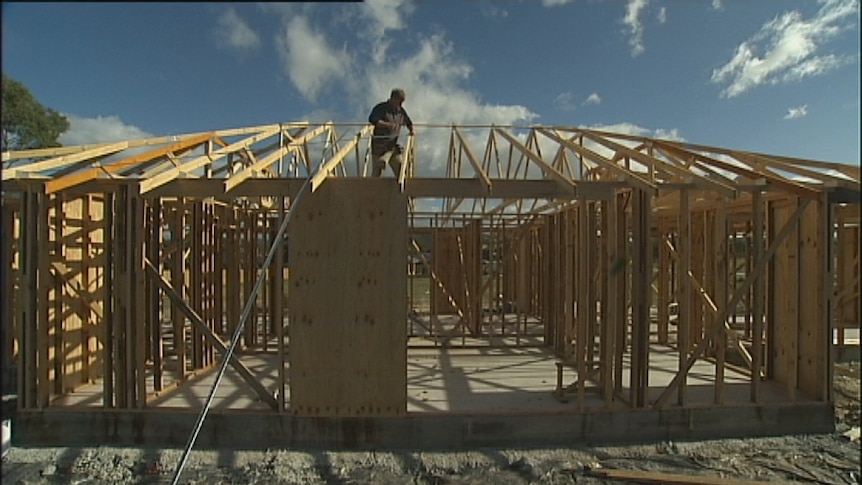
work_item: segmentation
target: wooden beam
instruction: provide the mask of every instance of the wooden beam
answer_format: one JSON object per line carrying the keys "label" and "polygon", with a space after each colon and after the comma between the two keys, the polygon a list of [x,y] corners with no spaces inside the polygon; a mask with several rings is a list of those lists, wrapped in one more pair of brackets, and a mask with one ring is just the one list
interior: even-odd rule
{"label": "wooden beam", "polygon": [[497,127],[495,131],[508,141],[515,148],[530,160],[537,164],[548,178],[556,181],[564,190],[570,191],[573,196],[577,185],[572,179],[568,178],[542,159],[542,158],[524,145],[511,134]]}
{"label": "wooden beam", "polygon": [[[303,147],[309,140],[315,138],[326,130],[333,128],[331,122],[327,122],[311,131],[291,140],[288,144],[281,147],[276,150],[262,159],[254,162],[237,173],[232,175],[224,181],[225,187],[225,192],[229,192],[253,175],[258,174],[281,157],[288,154],[296,151]],[[246,145],[243,149],[247,149],[248,145]]]}
{"label": "wooden beam", "polygon": [[353,139],[344,146],[334,155],[328,160],[320,166],[316,173],[312,176],[310,189],[313,193],[337,166],[342,163],[343,160],[347,155],[360,141],[362,137],[366,136],[371,129],[373,125],[366,125],[357,133]]}
{"label": "wooden beam", "polygon": [[[12,161],[22,159],[42,157],[54,157],[72,154],[112,145],[114,143],[100,143],[83,145],[2,152],[2,162]],[[204,134],[206,132],[188,134],[161,136],[127,141],[129,148],[133,148],[156,145],[179,141]],[[278,125],[271,124],[265,125],[221,130],[215,131],[216,137],[224,137],[242,135],[259,132]],[[288,123],[294,127],[305,126],[309,124],[306,120]]]}
{"label": "wooden beam", "polygon": [[796,212],[787,222],[775,238],[761,260],[757,262],[756,266],[746,279],[736,290],[730,301],[716,320],[709,333],[697,346],[687,360],[683,369],[679,371],[654,404],[654,408],[659,409],[664,405],[670,395],[680,384],[691,368],[707,347],[710,339],[716,334],[724,329],[723,323],[748,291],[753,282],[762,276],[767,264],[787,236],[796,225],[805,209],[811,201],[811,199],[802,198]]}
{"label": "wooden beam", "polygon": [[736,188],[708,178],[699,175],[687,169],[675,165],[671,163],[665,163],[653,156],[640,152],[628,147],[603,138],[588,131],[584,131],[584,136],[589,139],[606,147],[615,151],[619,154],[624,154],[658,170],[669,172],[678,177],[684,180],[691,179],[695,180],[700,188],[709,190],[713,190],[725,196],[733,198],[738,194]]}
{"label": "wooden beam", "polygon": [[[585,389],[588,373],[587,360],[593,360],[590,343],[588,339],[589,329],[596,324],[589,319],[589,305],[595,306],[591,289],[591,277],[593,265],[589,258],[589,250],[595,239],[595,233],[589,233],[590,226],[589,220],[591,216],[589,204],[585,198],[579,198],[577,212],[577,234],[566,234],[565,245],[561,248],[573,261],[577,273],[570,278],[566,278],[566,294],[577,298],[577,313],[574,317],[575,329],[575,354],[578,377],[577,386],[577,394],[578,410],[583,412],[585,405]],[[573,254],[573,244],[577,243],[577,255]],[[576,286],[576,290],[572,292],[570,286],[573,282]],[[571,305],[567,305],[567,312],[572,313]],[[570,220],[567,226],[571,227],[574,220]],[[566,264],[567,269],[571,269],[573,264]],[[568,233],[573,232],[569,228]]]}
{"label": "wooden beam", "polygon": [[232,153],[243,149],[278,133],[284,129],[281,125],[272,125],[262,131],[213,152],[194,159],[179,166],[167,170],[141,182],[140,191],[143,194],[148,192],[166,183],[192,171],[212,163],[228,153]]}
{"label": "wooden beam", "polygon": [[632,241],[632,272],[631,281],[632,291],[631,302],[632,308],[631,312],[632,328],[631,343],[632,347],[631,356],[632,367],[631,371],[632,403],[635,407],[642,408],[647,405],[646,401],[649,387],[649,364],[650,316],[651,297],[650,282],[653,264],[650,240],[651,216],[651,199],[647,191],[633,190],[631,195],[632,199],[631,225]]}
{"label": "wooden beam", "polygon": [[[765,278],[759,278],[754,283],[753,292],[752,319],[752,375],[750,401],[757,403],[761,401],[761,383],[760,377],[763,366],[763,329],[765,282]],[[765,212],[763,200],[760,192],[756,191],[752,193],[751,207],[753,231],[751,250],[753,260],[757,265],[763,257]],[[734,281],[736,272],[734,268]]]}
{"label": "wooden beam", "polygon": [[24,178],[35,172],[40,172],[46,170],[50,170],[91,158],[103,156],[121,151],[129,147],[129,142],[121,142],[108,145],[100,146],[76,153],[57,157],[42,161],[30,163],[12,168],[4,168],[2,172],[2,179],[5,180],[15,178]]}
{"label": "wooden beam", "polygon": [[[191,321],[206,339],[224,355],[228,346],[216,335],[212,331],[198,314],[193,310],[189,306],[157,270],[150,261],[145,259],[144,263],[150,277]],[[278,410],[278,403],[275,399],[254,376],[250,370],[241,362],[235,354],[231,354],[231,366],[237,371],[241,378],[249,384],[262,400],[274,410]]]}
{"label": "wooden beam", "polygon": [[201,135],[177,142],[165,147],[156,149],[107,164],[97,166],[83,172],[74,173],[48,181],[45,186],[46,193],[53,193],[97,178],[102,173],[112,176],[123,170],[148,161],[162,157],[177,151],[190,148],[207,141],[215,134],[206,133]]}
{"label": "wooden beam", "polygon": [[[713,299],[701,284],[691,270],[688,270],[687,273],[689,281],[699,296],[713,315],[720,315],[722,311],[717,305]],[[731,339],[735,346],[742,356],[749,368],[752,368],[752,358],[748,350],[744,348],[739,336],[734,329],[729,326],[725,320],[724,324],[725,328],[725,332]],[[665,246],[672,257],[678,261],[678,256],[675,249],[671,245],[669,241],[665,240]]]}
{"label": "wooden beam", "polygon": [[677,474],[636,470],[608,469],[598,469],[590,472],[591,474],[600,477],[613,480],[626,480],[642,484],[691,485],[761,485],[765,482],[754,480],[749,480],[731,479],[726,477],[697,475]]}
{"label": "wooden beam", "polygon": [[[579,183],[574,193],[560,187],[558,183],[545,179],[512,180],[491,178],[491,193],[486,193],[481,181],[476,179],[423,178],[409,178],[405,180],[405,195],[414,198],[441,198],[446,197],[512,199],[548,199],[573,200],[579,195],[591,200],[610,200],[615,190],[627,186],[623,181],[589,181]],[[225,192],[225,179],[196,179],[175,179],[147,193],[147,197],[166,197],[215,198],[225,200],[231,200],[241,197],[279,196],[294,197],[304,182],[305,178],[250,178],[234,188],[229,193]]]}
{"label": "wooden beam", "polygon": [[469,162],[472,166],[477,176],[482,182],[488,192],[490,192],[491,186],[491,180],[478,162],[472,150],[457,127],[452,127],[456,137],[459,141],[461,147],[466,155]]}
{"label": "wooden beam", "polygon": [[562,137],[543,128],[539,128],[537,131],[578,154],[591,160],[597,163],[601,166],[619,175],[631,186],[645,191],[653,197],[658,196],[658,189],[656,185],[633,172],[616,164],[595,152]]}
{"label": "wooden beam", "polygon": [[[52,261],[51,265],[56,277],[60,279],[65,285],[70,297],[74,299],[78,299],[84,302],[87,307],[101,320],[103,317],[103,313],[101,308],[93,299],[86,288],[82,286],[81,282],[73,278],[73,270],[61,261]],[[85,267],[83,271],[88,271]],[[82,315],[82,320],[86,319]]]}
{"label": "wooden beam", "polygon": [[732,151],[733,156],[738,159],[745,160],[752,160],[758,163],[764,164],[775,170],[782,170],[813,179],[823,184],[830,183],[835,185],[833,186],[855,188],[858,190],[859,184],[859,180],[849,180],[846,178],[838,177],[823,172],[819,172],[802,167],[768,156],[739,151]]}
{"label": "wooden beam", "polygon": [[805,198],[816,198],[819,191],[806,186],[771,173],[743,167],[707,156],[700,153],[688,151],[678,144],[665,141],[655,142],[669,150],[677,153],[681,153],[720,169],[748,177],[754,180],[764,178],[771,184],[784,190]]}
{"label": "wooden beam", "polygon": [[398,176],[397,181],[401,192],[404,192],[408,175],[412,176],[413,172],[414,156],[414,134],[409,134],[407,138],[404,154]]}

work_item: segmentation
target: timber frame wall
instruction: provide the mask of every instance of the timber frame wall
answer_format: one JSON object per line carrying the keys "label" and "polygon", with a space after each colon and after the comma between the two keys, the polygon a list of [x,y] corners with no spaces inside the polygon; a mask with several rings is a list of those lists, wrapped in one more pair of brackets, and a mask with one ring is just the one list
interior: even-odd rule
{"label": "timber frame wall", "polygon": [[[425,126],[422,139],[407,138],[404,166],[396,181],[367,179],[370,126],[297,122],[86,146],[2,153],[3,368],[16,368],[19,412],[57,407],[56,399],[85,385],[101,385],[101,408],[140,409],[166,391],[215,366],[230,340],[275,233],[305,184],[316,207],[300,218],[317,240],[292,231],[290,249],[277,252],[243,333],[239,353],[277,353],[281,364],[274,392],[236,357],[231,366],[275,413],[404,415],[403,379],[394,379],[394,388],[351,389],[353,407],[303,388],[303,379],[316,380],[323,347],[310,347],[311,355],[291,351],[291,378],[285,375],[289,341],[321,342],[310,320],[341,315],[324,312],[332,296],[320,288],[291,301],[291,288],[309,288],[343,264],[368,264],[358,286],[397,281],[385,291],[405,294],[407,272],[428,275],[431,301],[418,308],[412,290],[386,308],[363,309],[366,325],[349,331],[371,347],[327,367],[327,380],[378,351],[422,341],[437,346],[496,341],[499,345],[536,344],[549,347],[581,376],[571,388],[582,407],[588,390],[629,409],[687,406],[686,375],[698,359],[715,362],[714,405],[725,404],[724,371],[732,366],[749,373],[751,402],[761,402],[763,382],[774,381],[785,389],[790,402],[800,399],[830,402],[834,335],[841,351],[846,327],[859,327],[859,167],[566,127]],[[380,253],[373,245],[328,264],[317,250],[328,240],[361,231],[366,223],[394,232],[401,243]],[[651,346],[666,345],[677,354],[677,376],[656,396],[648,393]],[[446,145],[444,177],[423,176],[429,161],[415,162],[417,155]],[[399,374],[404,359],[397,353],[388,361],[371,364],[363,372]],[[349,213],[345,195],[371,212]],[[292,386],[291,407],[284,403],[287,385]],[[377,317],[395,325],[373,327]]]}

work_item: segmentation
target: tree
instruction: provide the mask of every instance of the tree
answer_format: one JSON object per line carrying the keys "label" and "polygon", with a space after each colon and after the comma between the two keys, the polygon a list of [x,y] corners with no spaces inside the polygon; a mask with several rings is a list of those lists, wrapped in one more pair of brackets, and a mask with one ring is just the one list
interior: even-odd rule
{"label": "tree", "polygon": [[58,137],[68,129],[70,125],[66,117],[49,108],[42,106],[22,83],[12,79],[3,74],[2,79],[2,151],[56,147],[61,145],[58,141]]}

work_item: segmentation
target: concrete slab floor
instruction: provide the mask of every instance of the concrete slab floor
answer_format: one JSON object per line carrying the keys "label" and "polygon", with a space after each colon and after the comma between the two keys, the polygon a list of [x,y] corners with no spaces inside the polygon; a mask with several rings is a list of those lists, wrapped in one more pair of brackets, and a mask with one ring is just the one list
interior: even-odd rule
{"label": "concrete slab floor", "polygon": [[[578,406],[573,392],[569,403],[561,403],[552,396],[556,383],[556,358],[549,349],[538,347],[500,347],[450,348],[409,348],[407,363],[407,412],[411,414],[433,413],[512,413],[517,414],[575,412]],[[219,366],[215,366],[165,390],[150,400],[147,407],[171,409],[200,409],[211,390]],[[269,409],[232,368],[228,367],[215,395],[212,409],[265,411]],[[650,351],[649,400],[655,400],[675,375],[678,364],[676,350],[654,344]],[[711,405],[714,401],[715,365],[709,361],[701,360],[692,367],[687,380],[687,405]],[[254,353],[240,356],[241,360],[265,388],[274,394],[278,387],[278,356],[274,353]],[[50,407],[102,407],[102,383],[95,382],[54,400]],[[740,372],[728,368],[725,372],[725,403],[749,403],[750,377]],[[777,383],[765,381],[762,386],[763,403],[783,403],[788,401],[787,395]],[[588,382],[585,407],[598,410],[607,408],[593,384]],[[624,401],[629,392],[626,385],[611,409],[627,407]],[[576,380],[575,370],[565,367],[564,372],[564,387]],[[289,383],[285,387],[285,398],[289,409]],[[623,373],[623,383],[630,382],[627,368]],[[165,382],[171,382],[176,376],[166,375]],[[289,380],[290,369],[285,365],[286,376]]]}

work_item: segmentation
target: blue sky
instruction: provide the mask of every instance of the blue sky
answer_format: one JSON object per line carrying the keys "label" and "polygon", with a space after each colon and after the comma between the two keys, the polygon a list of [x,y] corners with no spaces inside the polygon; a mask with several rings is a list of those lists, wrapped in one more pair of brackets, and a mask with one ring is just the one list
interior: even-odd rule
{"label": "blue sky", "polygon": [[859,0],[539,0],[528,1],[382,0],[357,3],[2,3],[2,70],[25,85],[41,103],[68,116],[72,127],[60,140],[67,145],[186,133],[301,120],[364,123],[370,108],[396,86],[407,90],[406,108],[416,123],[535,124],[580,126],[759,152],[859,165],[860,145],[860,19]]}

